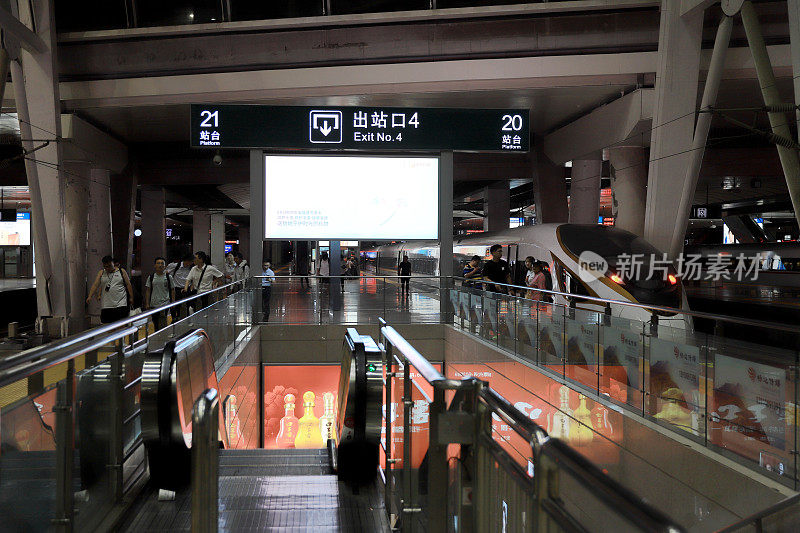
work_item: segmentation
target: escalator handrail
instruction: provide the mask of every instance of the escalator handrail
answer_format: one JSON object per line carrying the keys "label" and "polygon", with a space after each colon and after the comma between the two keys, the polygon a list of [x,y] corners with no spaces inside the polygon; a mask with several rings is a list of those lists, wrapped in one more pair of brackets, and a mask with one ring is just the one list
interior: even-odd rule
{"label": "escalator handrail", "polygon": [[[140,329],[132,325],[163,311],[186,304],[196,299],[224,291],[236,285],[243,284],[246,280],[239,280],[208,291],[157,307],[118,321],[97,327],[71,337],[10,355],[0,360],[0,370],[6,375],[2,378],[5,382],[23,379],[44,368],[79,356],[92,349],[87,349],[84,345],[76,346],[81,342],[103,336],[99,339],[92,342],[92,345],[101,346],[115,341],[130,334],[130,328],[134,333]],[[26,364],[36,362],[35,367]],[[66,350],[66,354],[60,353]],[[36,368],[32,372],[30,368]]]}
{"label": "escalator handrail", "polygon": [[616,512],[638,526],[650,531],[676,532],[681,531],[668,517],[648,504],[614,479],[605,474],[596,466],[575,450],[559,439],[550,438],[544,429],[524,415],[502,396],[483,382],[479,390],[479,397],[487,406],[492,413],[497,415],[510,425],[513,430],[531,444],[535,460],[542,456],[549,457],[565,470],[585,484],[594,495]]}
{"label": "escalator handrail", "polygon": [[421,354],[392,327],[384,325],[386,322],[381,322],[381,334],[386,341],[391,345],[393,349],[398,351],[402,354],[406,361],[414,367],[426,381],[436,388],[455,390],[472,387],[471,382],[446,378]]}
{"label": "escalator handrail", "polygon": [[574,477],[584,483],[593,493],[597,497],[617,513],[638,526],[650,531],[673,532],[684,531],[665,515],[653,507],[617,481],[605,474],[595,465],[560,439],[549,439],[541,448],[541,454],[550,458],[558,464],[560,469],[566,470]]}

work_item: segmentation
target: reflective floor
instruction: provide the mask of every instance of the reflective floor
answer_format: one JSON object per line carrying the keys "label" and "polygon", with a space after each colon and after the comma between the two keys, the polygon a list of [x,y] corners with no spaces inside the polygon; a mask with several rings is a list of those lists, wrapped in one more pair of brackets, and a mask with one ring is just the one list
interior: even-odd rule
{"label": "reflective floor", "polygon": [[0,292],[22,289],[35,288],[36,284],[35,278],[0,278]]}
{"label": "reflective floor", "polygon": [[412,278],[408,295],[404,295],[397,279],[361,277],[344,281],[332,280],[330,284],[322,283],[317,279],[309,278],[310,284],[302,283],[299,279],[279,280],[271,288],[269,323],[307,324],[312,323],[364,323],[375,322],[379,316],[391,323],[438,323],[440,310],[438,280]]}

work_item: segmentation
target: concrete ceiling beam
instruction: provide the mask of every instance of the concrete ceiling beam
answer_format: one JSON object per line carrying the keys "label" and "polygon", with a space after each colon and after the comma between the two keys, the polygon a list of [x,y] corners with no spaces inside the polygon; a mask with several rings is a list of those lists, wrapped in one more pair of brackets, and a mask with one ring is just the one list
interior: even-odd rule
{"label": "concrete ceiling beam", "polygon": [[649,142],[649,133],[653,107],[654,89],[639,89],[597,109],[590,113],[544,137],[544,151],[554,163],[560,164],[612,146],[628,144],[641,145],[643,141]]}

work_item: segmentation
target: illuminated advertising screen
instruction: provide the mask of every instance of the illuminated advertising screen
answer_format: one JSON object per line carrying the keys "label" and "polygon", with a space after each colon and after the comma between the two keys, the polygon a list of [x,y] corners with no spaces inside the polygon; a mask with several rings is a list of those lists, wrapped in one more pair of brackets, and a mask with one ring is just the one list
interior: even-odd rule
{"label": "illuminated advertising screen", "polygon": [[267,155],[265,159],[265,239],[311,240],[438,239],[438,184],[439,168],[438,157],[379,157]]}
{"label": "illuminated advertising screen", "polygon": [[0,222],[0,246],[29,246],[31,243],[31,231],[30,220],[31,214],[28,212],[18,212],[16,215],[16,221],[6,221]]}
{"label": "illuminated advertising screen", "polygon": [[339,365],[292,366],[288,365],[265,365],[264,370],[264,410],[265,416],[264,447],[269,449],[286,448],[324,448],[327,441],[325,434],[332,426],[334,434],[340,369]]}

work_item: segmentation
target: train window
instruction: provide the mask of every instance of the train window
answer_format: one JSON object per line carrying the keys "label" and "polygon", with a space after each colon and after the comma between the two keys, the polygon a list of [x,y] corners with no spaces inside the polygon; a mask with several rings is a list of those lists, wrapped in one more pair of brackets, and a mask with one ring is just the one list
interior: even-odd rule
{"label": "train window", "polygon": [[565,278],[566,292],[578,296],[590,296],[589,291],[581,280],[570,273],[564,269],[565,273]]}

